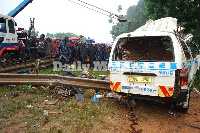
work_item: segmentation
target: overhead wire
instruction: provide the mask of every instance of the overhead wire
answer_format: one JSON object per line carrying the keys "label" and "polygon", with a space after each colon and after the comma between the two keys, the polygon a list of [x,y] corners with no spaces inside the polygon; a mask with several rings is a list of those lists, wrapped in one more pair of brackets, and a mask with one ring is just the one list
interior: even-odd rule
{"label": "overhead wire", "polygon": [[[85,6],[86,5],[80,4],[80,3],[74,1],[74,0],[69,0],[71,2],[81,6],[89,9],[106,16],[114,18],[114,19],[117,19],[118,15],[115,14],[111,12],[108,11],[80,0],[78,0],[79,2],[84,3],[84,4],[89,5],[89,6]],[[93,8],[96,8],[100,10],[109,13],[109,15],[102,12],[101,12],[95,9],[93,9]],[[89,6],[91,6],[90,8]],[[91,8],[92,6],[93,8]]]}
{"label": "overhead wire", "polygon": [[77,0],[83,3],[98,9],[113,15],[117,15],[113,13],[98,7],[85,2],[81,0]]}

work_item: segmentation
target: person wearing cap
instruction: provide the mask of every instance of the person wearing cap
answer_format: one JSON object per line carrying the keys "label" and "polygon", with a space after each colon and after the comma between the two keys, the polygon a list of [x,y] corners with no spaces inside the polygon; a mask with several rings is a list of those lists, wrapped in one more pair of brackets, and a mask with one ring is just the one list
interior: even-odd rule
{"label": "person wearing cap", "polygon": [[71,56],[71,51],[69,43],[69,38],[67,37],[63,37],[65,38],[61,41],[60,42],[59,47],[58,45],[57,53],[60,55],[59,60],[63,65],[66,64],[68,64],[70,56]]}

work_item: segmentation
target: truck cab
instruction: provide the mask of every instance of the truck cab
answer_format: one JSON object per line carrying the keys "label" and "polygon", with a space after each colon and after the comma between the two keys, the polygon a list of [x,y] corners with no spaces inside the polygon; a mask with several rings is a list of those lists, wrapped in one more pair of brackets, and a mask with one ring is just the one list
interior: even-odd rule
{"label": "truck cab", "polygon": [[0,57],[2,56],[5,51],[13,51],[18,50],[18,43],[17,36],[15,28],[16,23],[15,22],[13,18],[5,15],[0,14]]}
{"label": "truck cab", "polygon": [[181,107],[183,111],[187,111],[189,107],[190,92],[192,87],[193,80],[199,66],[199,50],[195,51],[197,52],[193,54],[189,46],[191,42],[192,35],[190,33],[186,36],[182,34],[182,27],[177,27],[177,19],[169,17],[154,21],[150,20],[143,26],[139,28],[133,32],[123,34],[118,36],[115,41],[112,48],[111,55],[109,60],[110,80],[110,87],[112,91],[118,92],[121,94],[131,94],[133,98],[138,99],[155,100],[161,102],[169,102]]}

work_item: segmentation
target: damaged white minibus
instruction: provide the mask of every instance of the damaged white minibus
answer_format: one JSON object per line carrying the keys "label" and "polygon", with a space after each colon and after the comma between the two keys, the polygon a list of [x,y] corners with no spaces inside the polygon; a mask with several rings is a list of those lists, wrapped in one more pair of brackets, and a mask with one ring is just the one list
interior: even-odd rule
{"label": "damaged white minibus", "polygon": [[169,102],[180,107],[184,112],[188,110],[189,106],[189,102],[191,89],[193,83],[194,77],[199,67],[200,59],[199,50],[197,45],[196,50],[192,52],[189,46],[192,44],[196,45],[192,41],[192,34],[184,35],[183,32],[184,28],[177,26],[177,19],[175,18],[168,17],[153,21],[150,20],[143,26],[139,28],[133,32],[127,33],[122,34],[117,37],[113,45],[109,61],[110,79],[110,87],[112,91],[118,92],[121,94],[125,94],[130,93],[135,99],[139,99],[156,100],[162,102]]}

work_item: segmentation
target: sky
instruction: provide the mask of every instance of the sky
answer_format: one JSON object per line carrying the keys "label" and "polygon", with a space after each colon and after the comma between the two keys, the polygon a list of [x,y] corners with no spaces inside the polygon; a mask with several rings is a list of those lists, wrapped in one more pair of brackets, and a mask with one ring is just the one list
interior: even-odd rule
{"label": "sky", "polygon": [[[35,18],[35,27],[36,31],[39,31],[39,34],[53,33],[64,32],[70,32],[78,35],[82,35],[87,38],[89,37],[99,43],[108,43],[113,42],[112,36],[110,33],[113,23],[108,22],[109,17],[96,12],[69,1],[74,1],[78,3],[83,4],[77,0],[33,0],[33,2],[31,3],[14,18],[17,23],[17,27],[21,27],[27,29],[29,28],[30,24],[30,18]],[[133,5],[137,5],[138,0],[80,0],[90,4],[108,11],[118,15],[125,15],[128,8]],[[6,15],[12,10],[20,4],[24,0],[0,0],[0,14]],[[122,11],[120,12],[117,11],[119,5],[122,5]]]}

